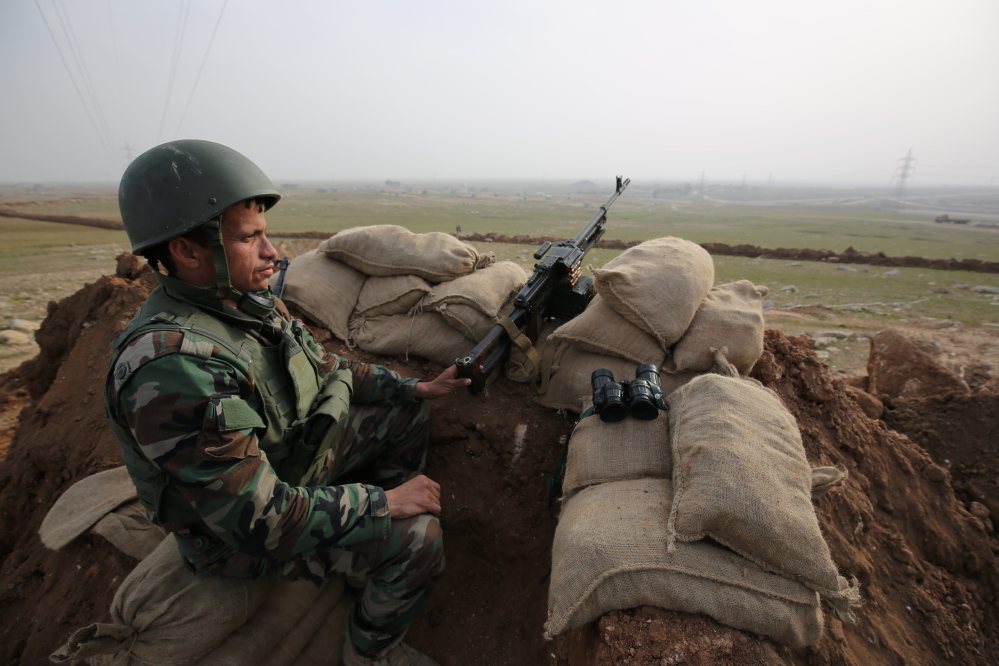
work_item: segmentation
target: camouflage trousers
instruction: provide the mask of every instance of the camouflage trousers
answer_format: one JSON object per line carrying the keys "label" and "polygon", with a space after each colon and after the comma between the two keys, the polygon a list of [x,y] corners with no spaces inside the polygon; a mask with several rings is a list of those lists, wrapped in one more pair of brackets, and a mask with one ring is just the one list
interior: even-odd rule
{"label": "camouflage trousers", "polygon": [[[445,567],[440,520],[428,513],[408,519],[393,520],[388,538],[362,542],[325,551],[288,562],[281,572],[285,576],[310,580],[319,584],[331,575],[344,575],[351,586],[364,589],[349,615],[349,637],[358,652],[375,656],[402,638],[409,626],[426,606],[429,589]],[[421,401],[390,406],[351,406],[344,434],[329,455],[326,473],[330,485],[360,481],[392,489],[423,471],[428,443],[429,407]]]}
{"label": "camouflage trousers", "polygon": [[[363,589],[349,616],[349,634],[357,652],[373,656],[397,642],[426,605],[430,587],[444,569],[442,531],[439,519],[429,513],[408,519],[392,520],[388,538],[358,542],[318,552],[306,557],[298,557],[283,563],[234,552],[212,572],[218,576],[255,577],[277,573],[288,578],[308,580],[320,586],[331,576],[343,575],[351,587]],[[429,408],[422,400],[391,405],[351,405],[342,436],[329,453],[321,478],[326,485],[360,482],[392,488],[419,474],[424,467],[429,436]]]}

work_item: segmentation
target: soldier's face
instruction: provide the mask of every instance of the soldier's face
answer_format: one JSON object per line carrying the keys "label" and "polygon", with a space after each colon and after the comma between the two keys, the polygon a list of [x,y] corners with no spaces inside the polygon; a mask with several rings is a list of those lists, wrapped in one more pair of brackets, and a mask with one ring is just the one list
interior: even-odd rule
{"label": "soldier's face", "polygon": [[266,236],[266,223],[263,206],[251,203],[248,207],[244,201],[231,206],[224,211],[221,217],[221,229],[231,282],[234,288],[244,293],[265,290],[274,271],[274,261],[277,257],[277,252]]}

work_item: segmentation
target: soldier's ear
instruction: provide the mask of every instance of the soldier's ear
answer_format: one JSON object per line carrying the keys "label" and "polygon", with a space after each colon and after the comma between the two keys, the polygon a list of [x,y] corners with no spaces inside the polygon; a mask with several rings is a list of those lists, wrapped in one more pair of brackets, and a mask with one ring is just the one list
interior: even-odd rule
{"label": "soldier's ear", "polygon": [[168,241],[168,249],[172,258],[176,265],[191,268],[196,268],[204,261],[203,254],[205,248],[183,236],[179,236]]}
{"label": "soldier's ear", "polygon": [[214,267],[213,258],[210,250],[191,239],[183,236],[179,236],[169,240],[167,246],[168,250],[176,268],[177,277],[183,280],[199,286],[210,286],[214,277]]}

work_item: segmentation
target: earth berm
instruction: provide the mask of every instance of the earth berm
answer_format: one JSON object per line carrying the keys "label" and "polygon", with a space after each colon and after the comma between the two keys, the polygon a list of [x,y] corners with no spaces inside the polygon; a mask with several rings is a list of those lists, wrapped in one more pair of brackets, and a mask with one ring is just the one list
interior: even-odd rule
{"label": "earth berm", "polygon": [[[497,380],[484,398],[456,395],[435,402],[428,474],[443,485],[447,571],[433,594],[428,612],[413,629],[409,641],[446,665],[603,664],[909,664],[990,663],[999,650],[997,546],[988,517],[972,515],[954,493],[958,486],[965,502],[983,478],[996,479],[995,432],[984,430],[973,454],[954,450],[947,435],[965,427],[961,402],[934,411],[935,448],[959,464],[952,470],[905,435],[866,415],[841,379],[834,379],[810,348],[810,341],[768,330],[764,354],[752,375],[777,392],[797,419],[812,465],[846,465],[850,474],[845,485],[816,501],[816,510],[834,558],[844,572],[859,577],[866,600],[856,625],[844,625],[827,613],[825,637],[814,647],[796,652],[698,617],[652,608],[613,611],[593,624],[546,642],[543,638],[551,542],[558,515],[545,483],[555,469],[573,420],[534,404],[527,386]],[[77,627],[107,617],[111,597],[135,563],[96,536],[83,537],[57,553],[44,548],[36,532],[49,506],[75,481],[121,463],[117,445],[105,422],[101,392],[110,344],[155,283],[151,274],[126,258],[119,263],[119,274],[102,278],[52,307],[38,334],[39,356],[0,377],[0,418],[20,412],[20,419],[1,418],[11,442],[0,467],[0,664],[41,664]],[[895,429],[926,432],[922,406],[912,400],[885,404]],[[415,360],[366,357],[410,375],[434,376],[441,368]],[[961,398],[979,412],[999,413],[999,396],[986,385]],[[340,354],[356,356],[317,328],[316,334]]]}

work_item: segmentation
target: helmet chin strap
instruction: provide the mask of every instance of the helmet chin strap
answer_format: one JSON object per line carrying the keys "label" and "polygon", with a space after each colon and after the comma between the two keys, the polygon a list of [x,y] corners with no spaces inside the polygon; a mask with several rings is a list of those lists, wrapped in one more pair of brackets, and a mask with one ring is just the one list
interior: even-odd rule
{"label": "helmet chin strap", "polygon": [[254,317],[261,318],[268,316],[273,312],[275,305],[275,299],[270,289],[260,292],[241,293],[232,285],[224,245],[222,241],[221,226],[221,215],[219,217],[209,221],[204,226],[206,232],[207,242],[212,252],[215,274],[216,288],[218,293],[232,296],[238,309]]}

